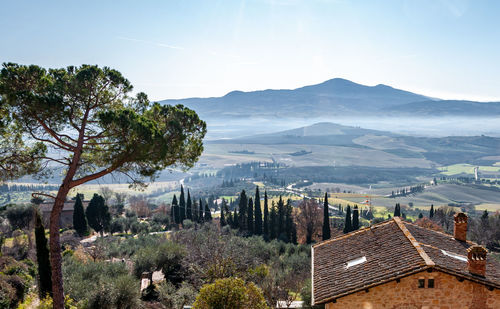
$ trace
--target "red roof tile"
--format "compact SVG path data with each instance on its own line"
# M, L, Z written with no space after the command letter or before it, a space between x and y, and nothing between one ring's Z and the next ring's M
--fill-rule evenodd
M500 265L492 260L488 260L486 277L479 277L468 273L467 263L450 256L443 254L442 250L467 257L466 250L473 242L464 243L456 240L450 235L430 230L402 221L397 217L390 220L332 239L314 245L312 253L313 299L314 304L324 303L339 297L349 294L429 268L435 268L489 285L500 287ZM366 256L366 261L350 267L346 267L348 262Z

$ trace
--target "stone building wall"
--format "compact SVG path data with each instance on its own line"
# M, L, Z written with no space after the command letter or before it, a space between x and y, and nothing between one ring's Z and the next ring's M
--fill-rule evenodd
M362 291L339 298L335 303L331 302L326 304L326 309L345 309L349 308L364 309L377 309L381 308L394 309L477 309L491 309L500 308L500 290L496 289L492 291L488 290L485 286L465 279L461 283L456 277L438 271L430 272L425 271L400 279L400 282L392 281L369 289L368 292ZM419 288L419 279L425 279L425 288ZM428 279L434 279L434 288L428 288Z

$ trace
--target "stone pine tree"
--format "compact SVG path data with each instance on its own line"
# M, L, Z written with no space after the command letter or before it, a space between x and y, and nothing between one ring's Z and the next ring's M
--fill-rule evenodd
M277 227L278 221L278 217L275 204L273 200L271 207L270 218L269 231L270 239L274 239L278 237L277 232L279 231Z
M108 206L106 205L103 197L95 193L89 204L86 210L86 215L89 226L97 232L103 236L103 232L108 229L111 220L111 216L109 212Z
M254 222L253 217L254 215L253 200L250 196L248 203L247 220L247 226L249 234L253 234L254 232Z
M212 221L211 209L210 208L208 204L209 203L205 203L205 207L204 220L206 222L208 222Z
M433 218L434 214L434 208L433 204L431 204L430 213L429 214L429 218Z
M195 112L181 105L172 106L149 102L146 94L138 92L136 96L131 96L133 88L130 82L119 72L110 68L92 65L72 66L65 68L45 69L35 65L21 65L13 63L4 63L0 75L0 181L16 179L25 175L45 176L49 170L60 169L63 176L55 194L38 192L34 195L50 197L54 203L50 217L49 242L53 289L53 305L55 309L64 309L64 297L60 235L60 220L64 204L71 189L113 173L126 175L132 185L141 186L156 178L160 171L172 166L184 168L192 167L203 151L202 141L206 131L206 125Z
M330 225L329 214L328 195L329 194L325 193L324 202L323 220L322 239L323 240L325 240L330 239L331 235Z
M225 199L223 199L220 211L220 226L223 227L227 225L226 219L225 216L226 207L226 203Z
M355 205L353 209L352 218L352 231L358 230L359 228L359 211L357 205Z
M188 190L187 196L186 209L186 217L187 219L192 221L193 220L192 209L192 202L189 189Z
M184 192L183 186L181 184L181 191L179 199L179 214L180 212L179 219L179 223L182 223L186 218L186 204Z
M247 214L248 198L247 198L245 190L242 190L239 201L239 214L238 212L239 228L240 230L244 231L248 230L247 225Z
M48 296L52 296L52 286L51 271L49 255L49 251L47 245L47 240L45 236L45 229L43 225L42 220L38 211L36 211L35 216L35 236L36 250L38 270L38 282L39 298L42 299Z
M258 185L256 188L254 206L254 233L257 235L262 235L263 230L262 227L262 211L260 201L260 197Z
M179 222L179 218L178 203L176 195L174 194L172 201L171 210L171 218L173 223L178 224Z
M264 207L263 226L263 233L265 241L270 239L269 222L269 215L268 202L267 191L265 191L264 200Z
M395 217L399 217L401 216L401 212L400 205L398 202L395 206L394 212L393 216Z
M73 219L73 227L76 232L80 237L88 234L88 226L86 216L84 210L82 201L83 199L83 194L81 194L77 193L74 206Z
M343 232L344 234L349 232L352 231L351 213L351 209L350 205L347 205L346 212L345 222Z

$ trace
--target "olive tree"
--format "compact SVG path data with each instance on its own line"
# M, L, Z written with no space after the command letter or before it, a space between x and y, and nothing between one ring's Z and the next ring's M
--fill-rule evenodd
M64 304L59 231L59 221L64 202L70 189L112 173L121 173L130 179L131 185L136 186L155 179L160 170L173 166L187 168L193 166L203 151L202 140L206 132L206 125L195 112L181 105L174 106L151 103L143 92L131 97L132 85L120 72L109 68L87 65L48 70L35 65L22 65L4 62L0 75L0 180L14 179L26 175L47 176L52 171L62 172L61 184L56 195L41 193L37 195L52 198L54 202L50 218L50 254L52 270L54 308L63 308Z

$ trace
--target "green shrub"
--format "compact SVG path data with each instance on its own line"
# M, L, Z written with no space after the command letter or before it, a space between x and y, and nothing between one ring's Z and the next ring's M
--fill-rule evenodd
M63 266L64 287L66 292L79 303L85 304L86 308L135 308L139 306L139 281L130 276L124 263L98 262L92 262L82 263L70 256L65 256Z
M240 309L252 308L259 309L269 308L266 303L261 290L251 282L246 284L242 279L236 278L223 278L225 279L220 279L211 284L204 285L201 289L193 306L194 309L221 309L225 308Z

